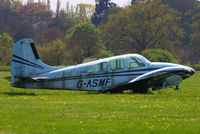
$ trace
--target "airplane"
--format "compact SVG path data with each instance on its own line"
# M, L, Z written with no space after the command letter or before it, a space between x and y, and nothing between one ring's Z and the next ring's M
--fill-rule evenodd
M174 87L178 90L180 84L184 79L188 78L194 74L195 70L189 67L177 64L156 62L151 62L141 55L137 54L130 54L115 56L86 63L64 67L52 67L43 63L40 59L34 44L33 40L30 38L26 38L14 43L13 50L13 58L11 64L11 86L21 88L46 89L54 89L86 91L96 91L100 93L104 93L108 92L113 93L121 93L125 90L131 90L135 93L142 93L146 94L148 89L150 88L154 91L162 89Z

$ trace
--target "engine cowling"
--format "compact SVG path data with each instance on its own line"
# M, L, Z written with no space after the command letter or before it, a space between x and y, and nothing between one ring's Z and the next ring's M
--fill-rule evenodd
M155 87L153 88L154 92L156 90L164 89L165 88L169 88L177 86L181 83L183 79L181 75L173 75L171 76L170 76L166 78L165 79L162 85L163 86Z
M178 86L179 84L180 83L181 83L183 79L181 75L172 75L174 76L170 76L166 78L164 83L166 84L163 86Z

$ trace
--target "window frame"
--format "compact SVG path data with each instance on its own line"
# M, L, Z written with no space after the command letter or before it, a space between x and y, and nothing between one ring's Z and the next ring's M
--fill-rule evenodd
M145 68L147 66L143 59L139 57L135 56L129 56L125 58L126 66L128 70L132 70L140 68ZM129 58L130 58L133 57L137 64L138 65L139 65L138 62L138 60L140 60L144 66L133 67L129 67L127 60Z
M112 72L123 70L127 69L126 68L125 59L123 58L116 58L117 59L112 59L108 61L110 70ZM118 69L112 70L111 63L110 62L115 60L119 60L120 59L122 61L123 67L124 68L120 68Z
M108 62L102 62L95 64L89 67L89 70L88 68L87 73L91 74L92 73L100 73L104 72L105 73L109 71L109 67ZM100 70L98 71L89 71L90 69L98 65L99 65L100 65ZM101 64L106 64L107 68L106 70L101 70Z

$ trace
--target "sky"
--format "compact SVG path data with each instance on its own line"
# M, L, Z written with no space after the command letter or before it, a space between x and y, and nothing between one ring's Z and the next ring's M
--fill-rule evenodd
M61 7L63 8L67 7L66 6L67 1L71 4L75 6L80 3L84 3L91 4L95 5L95 0L60 0L61 2ZM110 0L113 1L115 4L116 2L118 6L126 6L130 4L131 2L131 0ZM51 7L54 11L56 8L56 6L57 0L50 0L51 2ZM28 0L23 0L24 3L28 2L26 1ZM34 0L36 2L39 0ZM45 1L47 0L43 0Z

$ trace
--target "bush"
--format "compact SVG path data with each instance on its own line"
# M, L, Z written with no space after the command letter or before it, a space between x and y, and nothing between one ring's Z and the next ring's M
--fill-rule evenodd
M38 46L38 51L42 61L47 64L49 65L58 66L63 64L65 52L66 52L66 46L64 42L60 39L56 39L58 40L55 40L46 44L43 45L45 46Z
M0 34L0 65L5 66L9 66L12 60L12 55L13 41L12 37L7 33L4 33Z
M90 57L92 58L85 58L83 61L83 63L91 62L97 60L95 57Z
M198 65L194 65L194 68L196 71L200 71L200 64L196 64Z
M149 60L153 62L165 62L178 63L178 60L174 58L174 57L171 53L166 50L158 49L147 49L143 51L142 54L142 55L148 59Z

